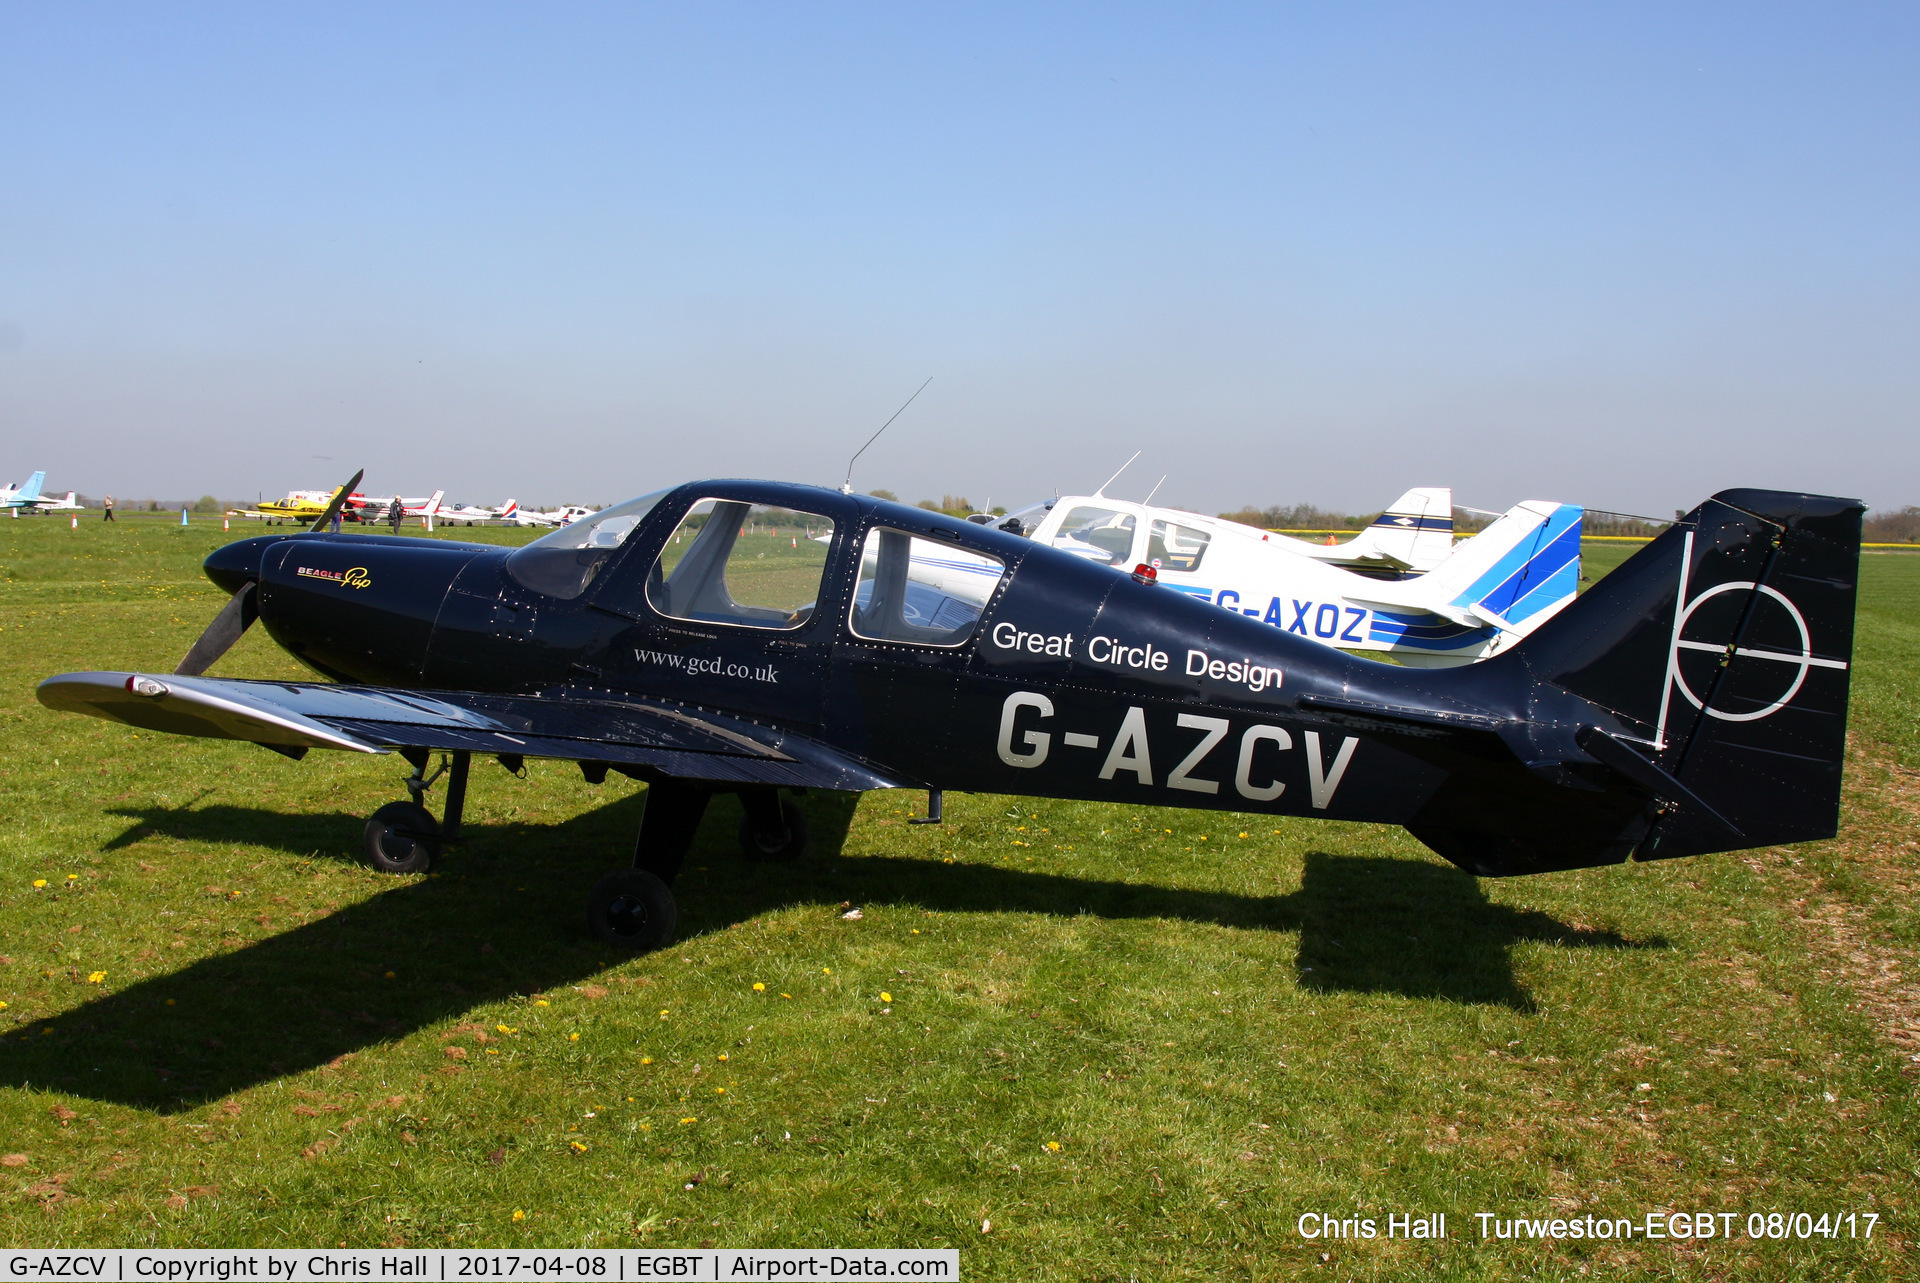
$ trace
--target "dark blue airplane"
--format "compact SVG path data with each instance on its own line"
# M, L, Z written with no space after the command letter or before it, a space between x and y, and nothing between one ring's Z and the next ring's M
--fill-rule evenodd
M312 748L401 753L414 767L409 800L382 806L366 824L366 856L376 869L418 873L458 834L471 755L575 760L591 782L617 770L650 786L631 868L605 876L588 897L588 928L600 940L641 951L666 944L676 924L671 886L713 793L738 793L745 813L739 838L750 859L795 859L808 842L802 813L780 790L928 789L933 819L946 789L1396 823L1472 874L1497 877L1829 838L1837 825L1862 508L1855 500L1753 490L1724 491L1699 506L1508 653L1468 667L1425 671L1349 656L1156 585L1147 565L1128 576L994 529L875 499L797 485L739 480L688 484L602 510L517 550L402 537L310 532L245 539L213 552L205 570L232 598L172 675L91 671L48 678L37 690L43 704L160 731L249 741L297 759ZM327 682L240 681L201 676L254 619ZM422 806L429 785L450 768L442 821Z

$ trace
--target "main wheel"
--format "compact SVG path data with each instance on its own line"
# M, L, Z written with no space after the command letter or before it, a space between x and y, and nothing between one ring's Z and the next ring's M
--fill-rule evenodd
M627 869L604 876L591 890L587 902L587 923L590 934L598 941L638 953L660 949L672 939L677 920L677 907L672 893L663 881L643 869Z
M738 838L744 856L752 862L786 862L797 860L804 852L809 842L809 828L802 809L792 799L780 799L780 814L786 830L785 835L764 833L755 828L750 815L742 819L738 832Z
M377 871L399 874L426 872L438 857L441 845L439 824L425 808L410 801L396 801L380 807L367 821L364 831L364 852L369 865Z

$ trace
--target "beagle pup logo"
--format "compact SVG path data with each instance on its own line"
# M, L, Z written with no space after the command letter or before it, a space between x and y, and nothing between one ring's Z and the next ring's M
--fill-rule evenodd
M341 571L329 570L320 568L301 566L296 571L297 576L318 579L357 589L363 589L371 585L370 572L364 567L356 567Z

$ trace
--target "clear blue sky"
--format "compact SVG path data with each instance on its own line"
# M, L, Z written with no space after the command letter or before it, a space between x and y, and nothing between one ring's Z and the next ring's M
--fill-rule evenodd
M1013 503L1094 485L1140 447L1128 485L1204 510L1302 500L1361 511L1415 484L1452 484L1460 501L1490 508L1533 496L1660 514L1735 484L1854 494L1879 507L1920 501L1920 8L1904 5L1164 5L0 5L0 475L98 494L236 497L330 483L365 464L370 490L593 503L708 474L839 482L847 455L929 374L934 384L858 466L856 485Z

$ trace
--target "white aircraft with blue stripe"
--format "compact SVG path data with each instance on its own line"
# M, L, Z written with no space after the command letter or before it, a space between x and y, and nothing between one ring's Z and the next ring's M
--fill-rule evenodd
M0 488L0 506L5 508L34 510L41 506L41 491L46 475L44 471L35 471L25 483Z
M1027 533L1033 539L1129 574L1151 567L1160 584L1289 632L1343 649L1391 653L1400 663L1429 667L1452 666L1487 658L1511 646L1575 599L1580 579L1581 506L1528 500L1511 508L1483 532L1452 545L1450 505L1445 555L1431 558L1433 527L1399 525L1362 535L1361 555L1330 559L1342 546L1317 546L1228 520L1097 496L1060 498ZM1423 573L1409 559L1414 534L1422 535Z

